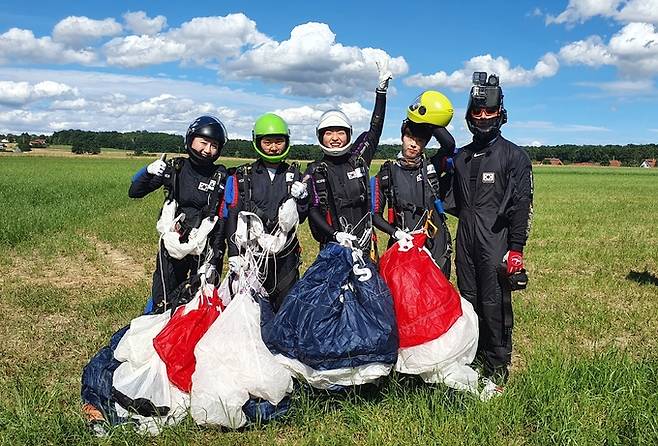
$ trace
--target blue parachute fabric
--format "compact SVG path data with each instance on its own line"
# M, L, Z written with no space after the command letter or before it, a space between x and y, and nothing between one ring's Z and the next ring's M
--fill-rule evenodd
M128 325L115 332L111 338L109 344L101 349L89 362L83 369L81 396L83 403L87 403L91 404L102 412L109 423L115 425L126 421L116 415L115 402L112 396L112 385L114 372L121 363L114 358L114 352L118 344L130 326Z
M275 420L280 420L286 416L291 406L291 400L289 396L285 396L277 405L274 405L268 401L260 398L251 397L243 406L242 409L244 413L247 417L250 423L263 425Z
M366 260L366 266L373 276L367 281L360 282L352 271L353 263L351 250L334 243L329 243L320 252L317 258L302 278L292 288L278 312L270 321L264 320L261 327L264 342L274 354L278 353L299 361L316 370L331 370L340 368L357 367L373 363L395 364L397 358L398 336L392 296L389 290L373 264Z

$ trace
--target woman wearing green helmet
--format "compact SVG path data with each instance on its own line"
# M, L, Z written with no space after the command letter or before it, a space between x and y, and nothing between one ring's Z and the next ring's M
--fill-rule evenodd
M455 148L455 140L446 128L453 115L453 108L449 99L439 92L430 90L423 93L414 100L407 110L407 118L402 122L401 131L402 149L395 160L384 163L374 180L373 224L378 229L390 234L389 247L398 240L411 239L410 231L424 230L428 233L427 246L437 264L448 279L450 275L451 238L445 220L442 203L448 184L451 158ZM440 149L429 159L423 151L433 135L440 144ZM388 220L383 218L384 207L388 207Z
M271 249L272 244L266 249L257 249L267 257L260 265L260 277L264 278L262 285L268 294L274 310L277 311L290 289L299 278L299 269L301 248L294 227L290 228L291 210L293 220L302 223L308 214L308 195L305 183L301 181L302 176L298 164L284 162L290 151L290 135L288 126L284 119L274 113L266 113L256 120L252 133L252 144L259 158L254 162L237 168L236 173L228 181L233 196L228 205L228 217L226 230L228 238L229 269L234 272L247 266L244 257L246 246L237 246L235 234L238 228L238 218L241 211L253 213L262 221L264 239L276 233L280 241L276 249ZM258 241L254 240L252 244L257 245Z

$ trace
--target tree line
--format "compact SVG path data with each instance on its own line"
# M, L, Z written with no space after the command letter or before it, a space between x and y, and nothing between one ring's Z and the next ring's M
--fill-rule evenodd
M75 153L100 153L101 148L110 148L131 151L137 154L146 153L184 153L184 138L180 135L145 131L123 132L100 132L77 130L64 130L56 132L49 136L41 135L0 135L1 139L7 139L11 142L40 138L45 139L49 144L70 145ZM658 144L598 145L583 145L565 144L552 146L525 147L533 161L540 162L548 158L559 158L564 164L581 163L598 163L606 165L613 160L617 160L626 166L637 166L645 159L658 159ZM252 159L254 155L252 141L235 139L229 141L223 151L223 156ZM312 144L295 144L291 153L293 158L304 160L318 159L322 153L318 145ZM400 150L400 145L380 144L376 157L382 159L393 159Z

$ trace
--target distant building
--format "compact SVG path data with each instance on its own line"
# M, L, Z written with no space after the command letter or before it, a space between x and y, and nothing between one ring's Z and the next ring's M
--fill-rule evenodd
M559 166L563 165L562 161L558 158L545 158L542 162L542 164L547 165Z
M621 167L622 164L621 161L617 160L612 160L609 162L609 166L612 167Z
M45 139L39 138L32 140L29 142L29 146L33 148L44 148L48 146L48 145Z
M655 168L656 166L657 160L655 159L646 159L641 163L640 167L645 168Z

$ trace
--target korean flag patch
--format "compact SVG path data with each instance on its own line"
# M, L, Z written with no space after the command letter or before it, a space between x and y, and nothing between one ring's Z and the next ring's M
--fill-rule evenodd
M495 172L483 172L482 177L482 183L493 184L495 181Z

